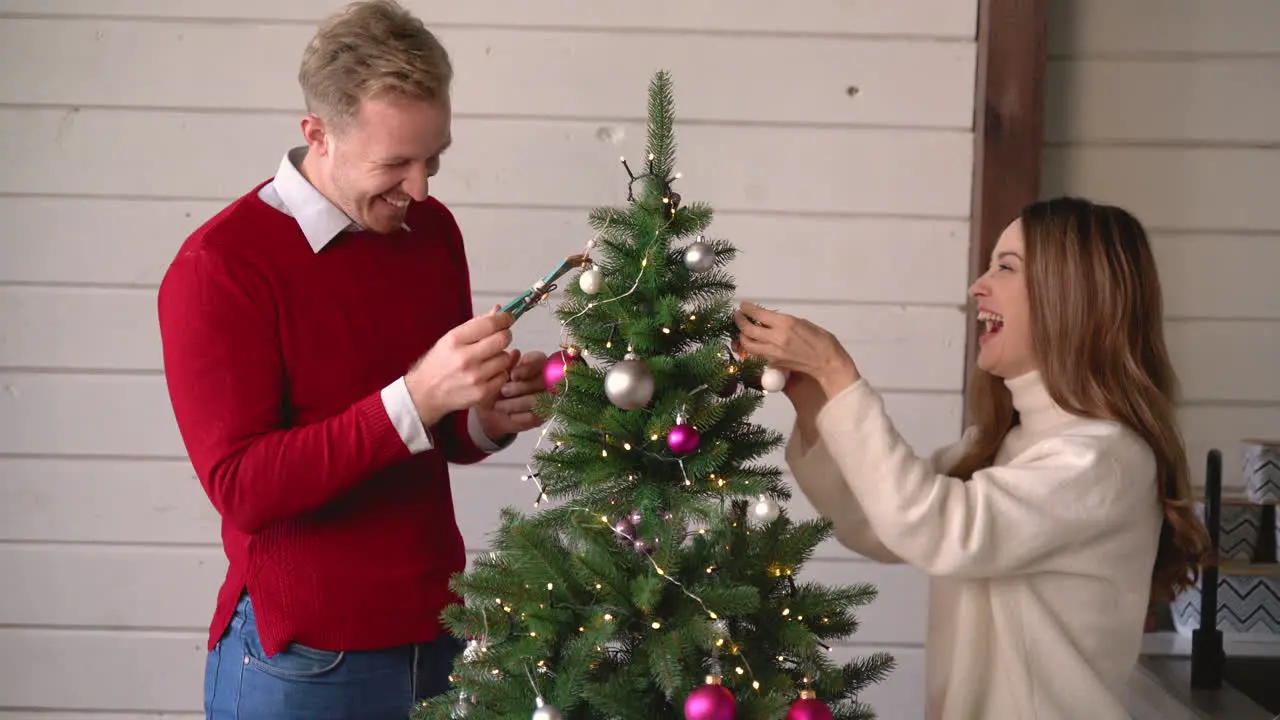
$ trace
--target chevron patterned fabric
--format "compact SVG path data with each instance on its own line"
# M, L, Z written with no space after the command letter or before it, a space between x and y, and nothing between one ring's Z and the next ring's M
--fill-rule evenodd
M1245 491L1251 501L1260 504L1280 504L1280 443L1260 442L1244 442L1242 447L1243 453L1242 471Z
M1228 633L1280 635L1280 579L1256 576L1226 576L1219 579L1219 602L1217 621L1219 629ZM1199 581L1195 587L1184 592L1175 599L1170 608L1175 628L1181 635L1190 635L1193 630L1199 627L1201 594Z
M1253 561L1258 544L1262 523L1262 507L1255 505L1223 504L1220 510L1219 539L1221 556L1227 560ZM1197 502L1197 511L1203 521L1205 517L1203 502Z

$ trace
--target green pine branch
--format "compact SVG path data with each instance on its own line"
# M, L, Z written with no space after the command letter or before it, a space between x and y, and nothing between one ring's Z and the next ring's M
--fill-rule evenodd
M711 236L712 207L682 198L677 188L674 95L669 74L659 71L649 84L646 156L622 173L624 205L592 209L587 220L597 234L590 260L603 274L603 287L589 295L570 277L556 310L574 357L564 383L540 398L536 410L548 419L547 434L529 459L531 478L542 490L533 508L504 510L486 553L450 582L465 603L447 608L441 619L450 633L475 641L454 668L452 692L421 704L413 718L450 718L465 693L468 719L527 719L539 695L572 720L656 720L682 717L684 698L713 673L736 697L740 720L780 720L807 680L838 719L872 718L875 712L858 698L895 669L892 656L877 653L840 663L832 658L859 629L858 610L877 598L870 584L835 586L813 580L803 567L833 534L828 520L793 520L785 506L792 494L781 469L768 462L786 440L781 433L752 422L765 399L758 385L764 362L733 353L735 280L728 268L739 253L729 240ZM636 410L617 407L606 391L610 369L631 353L651 374L655 393ZM666 439L679 422L698 430L696 450L678 456ZM712 267L688 267L685 249L697 240L711 247ZM777 502L776 518L757 520L752 507Z

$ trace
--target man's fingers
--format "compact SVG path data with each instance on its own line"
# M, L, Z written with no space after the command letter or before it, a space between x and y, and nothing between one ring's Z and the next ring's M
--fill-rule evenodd
M474 318L456 327L452 332L454 336L460 343L468 345L478 342L488 337L509 329L514 321L512 314L505 312L496 312L496 306L494 311Z
M545 356L539 357L543 353L535 352L524 355L512 370L512 380L517 381L527 381L541 378L543 368L545 364Z
M479 377L483 378L486 383L492 381L495 377L501 380L499 387L509 381L509 357L504 353L497 353L480 361L477 370Z
M536 364L537 367L532 368L536 371L547 360L547 356L544 352L535 350L523 355L521 362L528 364Z
M470 344L464 351L471 357L477 359L487 359L493 356L497 356L504 363L510 366L510 357L505 351L513 338L511 331L504 329L487 336L478 339Z
M531 410L535 407L536 399L535 395L524 394L518 397L500 399L495 403L494 409L512 415L523 412L527 412Z

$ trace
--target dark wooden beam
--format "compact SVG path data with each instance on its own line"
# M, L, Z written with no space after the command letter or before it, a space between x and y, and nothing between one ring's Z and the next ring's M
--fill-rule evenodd
M1022 207L1038 198L1040 184L1045 70L1047 59L1047 0L979 0L977 48L974 167L971 206L970 281L986 269L992 248L1004 228L1016 217ZM965 398L968 403L969 382L976 353L976 323L970 322L967 334L965 368Z

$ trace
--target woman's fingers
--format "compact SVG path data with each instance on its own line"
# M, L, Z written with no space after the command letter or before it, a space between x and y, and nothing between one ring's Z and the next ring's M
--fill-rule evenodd
M740 311L759 324L770 328L777 327L786 316L781 313L767 309L754 303L748 301L744 301L739 304Z

